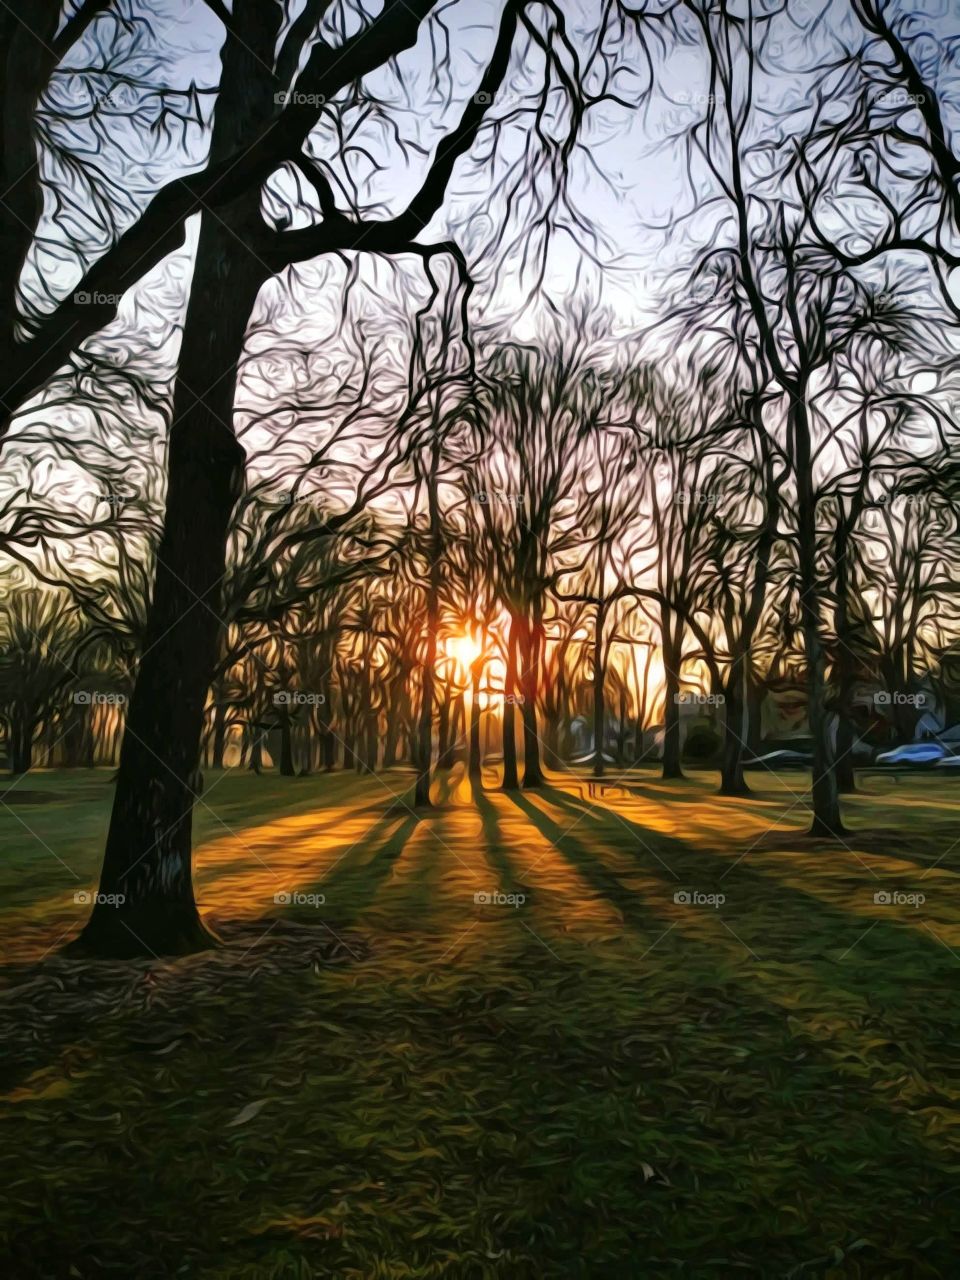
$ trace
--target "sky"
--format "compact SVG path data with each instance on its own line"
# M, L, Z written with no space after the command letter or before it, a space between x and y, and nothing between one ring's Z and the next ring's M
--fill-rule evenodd
M562 230L551 239L540 294L529 306L531 286L538 278L540 244L525 258L519 231L549 186L491 202L487 193L531 137L529 113L502 133L496 159L477 165L477 154L457 165L445 205L421 239L456 236L476 274L474 317L480 325L501 324L523 341L536 337L544 300L590 299L609 311L611 336L623 335L653 320L662 282L685 261L691 242L680 219L691 203L680 137L704 109L707 82L704 58L693 40L652 45L654 83L636 42L607 50L619 66L616 90L628 105L600 102L588 114L571 167L568 195L584 227L574 235ZM60 68L49 97L60 117L49 133L65 153L44 155L45 174L60 194L78 196L73 202L48 199L41 233L23 281L29 296L58 297L74 288L81 272L77 246L92 260L110 239L102 222L88 217L77 175L92 163L108 189L118 226L124 226L164 182L204 163L224 29L203 0L151 0L152 22L116 27L114 15L141 11L135 0L117 0ZM493 43L501 0L457 0L442 11L451 55L437 68L432 54L438 25L425 24L416 47L400 56L397 70L378 71L364 85L385 104L393 125L412 150L408 164L383 126L367 126L359 137L383 166L378 171L359 158L353 168L365 205L395 214L416 186L436 146L474 92ZM192 218L185 246L129 291L114 325L90 345L117 351L138 368L150 368L160 389L173 375L198 221ZM763 107L802 102L804 58L835 50L852 34L854 21L846 0L792 0L777 19L776 65L762 84ZM265 285L260 306L303 340L330 344L330 320L341 304L342 274L311 263L293 283L282 277ZM543 56L520 38L508 82L490 109L491 118L506 119L533 100L543 79ZM940 57L960 28L960 7L941 0L899 6L932 34L915 45L925 58ZM563 0L571 39L584 57L600 7L586 0ZM948 120L955 123L960 96L955 64L941 57L940 92ZM52 501L83 490L84 477L54 467L43 482ZM76 434L76 407L24 418L23 430L45 423ZM19 479L34 467L39 455L36 444L18 450L15 436L6 459ZM398 303L423 287L412 263L392 281ZM316 155L332 155L329 117L324 117L313 138ZM824 15L819 46L802 45L800 34L813 15ZM552 137L564 135L563 94L554 90ZM115 422L87 423L91 435L124 429L119 405ZM490 255L490 245L500 232L515 250L504 259ZM142 455L145 472L160 466L155 450ZM367 262L362 269L370 282L375 268ZM116 36L111 58L102 52Z

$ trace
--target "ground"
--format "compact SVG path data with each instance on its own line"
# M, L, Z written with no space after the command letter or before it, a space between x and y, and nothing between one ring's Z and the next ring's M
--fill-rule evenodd
M458 769L437 789L442 808L416 816L405 806L411 775L398 770L373 778L210 775L197 818L197 892L204 915L226 942L218 952L172 961L93 963L60 954L88 911L73 895L93 889L112 791L108 772L38 772L16 782L0 804L5 940L0 1018L6 1044L2 1274L11 1277L236 1280L535 1277L955 1276L960 1161L960 893L960 783L937 776L867 777L847 805L851 834L840 847L807 840L803 775L763 779L750 799L718 799L712 773L665 785L640 770L605 786L558 774L541 793L473 795Z

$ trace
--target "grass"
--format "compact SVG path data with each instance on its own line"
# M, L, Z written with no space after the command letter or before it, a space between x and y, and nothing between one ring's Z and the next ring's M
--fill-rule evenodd
M953 1276L960 1158L958 813L960 788L939 777L869 778L847 805L851 835L837 848L808 840L801 775L758 780L748 800L718 799L710 774L664 785L648 770L602 789L584 778L556 777L542 793L472 795L459 771L444 781L437 811L415 817L400 802L410 777L397 770L376 778L213 775L197 815L197 899L229 944L220 952L176 961L100 964L61 957L58 950L84 919L73 892L94 886L112 788L107 773L31 775L4 797L2 889L6 938L0 1025L12 1050L3 1084L6 1140L3 1271L13 1277L194 1277L198 1280L413 1277ZM524 896L522 905L474 903L475 892ZM895 892L925 896L923 903L874 901ZM273 895L297 892L301 901L278 906Z

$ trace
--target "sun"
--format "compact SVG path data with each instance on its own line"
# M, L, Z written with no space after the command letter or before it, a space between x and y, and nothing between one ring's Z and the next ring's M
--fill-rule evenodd
M451 655L467 670L482 652L482 647L473 637L467 634L463 634L454 637L449 641L448 648Z

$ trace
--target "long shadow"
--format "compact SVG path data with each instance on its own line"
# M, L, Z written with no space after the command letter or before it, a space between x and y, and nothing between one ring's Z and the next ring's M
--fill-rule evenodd
M326 901L322 906L268 904L264 901L261 921L268 934L270 917L302 925L315 925L318 933L323 934L328 924L338 931L350 924L370 905L416 826L418 819L395 807L351 849L330 877L320 876L315 883L295 885L297 893L325 895ZM103 1035L109 1033L91 1019L89 1005L65 1013L43 1039L47 1061L51 1061L71 1043L93 1044L94 1050ZM9 1089L20 1083L37 1065L31 1052L24 1063L13 1062L0 1078L2 1088ZM62 962L60 956L51 956L49 961L8 967L21 972L24 983L29 984L48 970L55 971ZM208 913L215 928L228 934L234 923L229 907L219 905ZM120 965L104 969L104 992L113 988ZM248 943L244 941L225 946L239 955L247 949ZM359 862L372 844L377 850L366 863ZM94 971L92 976L95 1005L98 985ZM271 881L269 893L271 900L275 888ZM251 866L248 857L241 865ZM263 950L269 952L269 940Z
M402 853L408 841L420 822L420 817L395 806L324 874L307 888L297 887L304 893L322 893L327 901L317 910L318 917L343 927L354 922L360 914L372 904ZM371 847L376 851L368 857Z
M589 780L589 787L597 792L597 799L601 800L604 790L622 790L639 798L655 801L664 799L664 792L655 789L656 784L646 783L633 784L619 780L615 783L604 783L599 780ZM671 788L670 796L680 804L700 803L712 793L698 788L684 789L684 783L692 783L693 779L686 778L662 784Z
M738 898L759 901L768 911L777 902L777 916L784 928L802 918L803 933L797 937L797 955L774 957L778 963L811 964L817 979L828 989L832 986L860 996L872 994L877 969L864 960L879 955L889 964L893 952L909 950L921 961L918 974L902 972L886 994L892 1003L912 1004L909 978L916 976L928 981L932 969L949 971L958 961L933 933L917 930L893 913L889 918L853 913L797 886L788 885L769 873L755 871L741 863L732 867L729 859L706 848L692 848L683 841L640 826L621 814L598 816L596 809L555 788L543 793L547 800L570 813L577 831L592 832L609 844L621 824L649 854L655 844L664 855L657 869L662 872L665 863L680 879L664 881L665 892L692 885L703 891L722 890L735 910ZM624 899L632 896L615 874L602 866L597 870L598 857L523 796L511 797L564 856L598 887L611 886L610 898L622 911ZM845 964L824 955L824 951L842 949L848 938L856 958ZM864 897L886 884L864 875Z
M505 851L500 832L500 821L496 808L487 796L478 790L475 794L474 801L480 815L484 839L484 851L498 878L497 884L492 887L506 893L525 892L528 902L532 900L533 888L529 883L518 879L517 869Z
M263 826L263 823L256 823L247 828L241 828L237 831L224 831L222 837L214 835L213 840L234 838L248 848L255 847L268 856L271 850L285 843L313 837L317 832L337 821L336 813L322 809L316 811L317 823L313 830L307 828L286 832L280 831L266 843L260 842L255 846L245 836L245 832L254 831ZM250 853L245 851L228 861L207 861L201 857L199 861L211 885L224 874L250 867ZM350 811L351 819L385 812L383 804L378 800ZM309 810L302 813L290 812L276 815L275 821L282 822L291 818L302 817L315 811ZM386 812L397 812L391 803Z
M629 829L641 845L648 847L647 841L675 842L675 853L678 858L689 852L723 860L724 853L737 855L747 849L755 849L758 853L785 852L817 853L821 851L806 835L806 825L797 829L771 827L764 833L749 837L739 849L735 832L723 833L704 823L695 824L702 837L695 842L690 836L670 836L653 827L645 827L598 800L592 802L560 788L552 788L541 793L552 802L595 819L598 806L602 807L614 823ZM909 834L905 832L892 838L881 828L858 828L848 831L848 841L858 842L866 853L891 854L921 870L933 864L944 865L940 854L912 852L909 847ZM651 801L667 809L674 802L671 795L651 796ZM829 843L822 847L822 856L829 859L834 848ZM732 862L727 862L721 874L734 873ZM877 870L876 888L882 887L883 872ZM743 863L736 863L736 874L744 874ZM703 867L700 862L693 870L702 875ZM870 874L864 865L865 876ZM945 833L945 839L953 840Z
M151 1066L176 1062L179 1082L206 1077L213 1087L222 1083L212 1045L235 1079L257 1081L272 1069L270 1054L314 1006L335 1029L318 1029L310 1051L288 1068L321 1085L351 1072L344 1046L362 1060L364 1047L381 1039L386 1019L393 1019L431 1062L446 1063L454 1046L459 1060L482 1048L467 1084L503 1105L504 1125L513 1120L523 1147L545 1132L558 1110L564 1122L574 1114L564 1099L641 1094L653 1135L677 1133L683 1154L669 1165L672 1189L652 1181L638 1234L679 1209L694 1213L706 1193L723 1193L727 1222L748 1203L748 1191L731 1198L730 1176L747 1176L745 1162L723 1160L724 1146L766 1127L782 1130L801 1164L809 1160L811 1118L799 1109L795 1098L825 1097L815 1121L842 1126L854 1110L879 1133L895 1129L879 1152L914 1189L918 1211L930 1216L932 1197L949 1193L952 1172L934 1159L922 1131L923 1117L892 1109L870 1080L845 1074L828 1045L789 1029L786 1012L728 964L705 964L717 951L706 939L687 938L684 952L700 961L696 973L659 966L660 980L648 984L637 966L623 968L623 986L636 995L636 1026L627 1025L620 1014L606 1014L594 993L569 1006L573 1031L602 1017L610 1027L600 1047L577 1037L551 1038L551 1020L530 1017L522 1024L507 1014L465 1019L461 1003L465 988L483 981L474 970L459 984L434 989L427 1007L419 984L391 977L379 984L373 1001L358 1000L354 975L327 972L299 983L281 982L264 971L229 999L204 999L199 1039L149 1060ZM426 1120L410 1113L411 1077L389 1063L375 1082L360 1074L354 1102L338 1089L327 1140L339 1180L402 1179L404 1171L375 1145L351 1145L339 1137L337 1120L370 1123L366 1113L390 1099L397 1128L415 1134L418 1145L446 1148L449 1126L463 1123L463 1093L441 1095ZM193 1131L204 1143L221 1141L202 1091L187 1091L178 1112L156 1110L157 1125L136 1127L129 1142L136 1155L126 1176L116 1180L116 1217L141 1213L163 1148L156 1139ZM278 1106L268 1146L254 1145L242 1169L264 1179L263 1160L299 1143L303 1111L330 1099L303 1084L304 1109ZM85 1139L106 1078L123 1072L126 1057L112 1041L94 1083L80 1077L68 1108L54 1101L54 1115L77 1110ZM564 1170L543 1212L544 1227L557 1231L556 1202L565 1203L565 1214L597 1216L589 1182L572 1180ZM477 1161L477 1184L502 1175L502 1151L486 1155L461 1143L437 1170L440 1191L467 1158ZM559 831L564 855L595 865L598 858L521 794L510 798L540 830ZM549 1160L584 1161L584 1142L571 1119ZM621 885L636 920L649 920L656 936L664 930L661 918ZM540 1050L534 1067L515 1053L518 1033ZM840 1157L820 1173L832 1183L852 1176ZM600 1134L618 1143L617 1110L605 1113ZM294 1185L291 1201L316 1193L308 1171ZM605 1165L590 1145L587 1168L601 1177ZM798 1095L787 1088L791 1073L804 1087ZM808 1231L818 1202L802 1214ZM708 1081L702 1065L709 1054L714 1074ZM554 1000L555 988L546 988L540 1002ZM517 1000L528 999L528 991L517 984ZM508 1223L501 1244L513 1242ZM374 855L380 859L397 832ZM228 1115L243 1101L231 1097ZM869 1164L856 1176L871 1177Z
M591 799L602 803L605 792L622 792L650 802L661 803L665 801L685 805L716 800L725 805L731 804L733 798L721 796L716 787L704 787L697 785L702 780L688 776L683 779L665 782L651 781L636 783L619 778L615 781L588 779L582 780ZM786 797L782 794L757 789L753 789L747 796L736 798L734 802L767 806L782 805ZM805 799L807 789L798 793Z
M627 922L636 927L647 924L654 928L658 919L653 911L632 891L623 885L617 876L587 850L575 836L561 828L553 819L521 793L509 793L509 799L527 818L540 833L580 874L591 886L615 905ZM543 794L552 800L556 793L554 788L543 788Z

